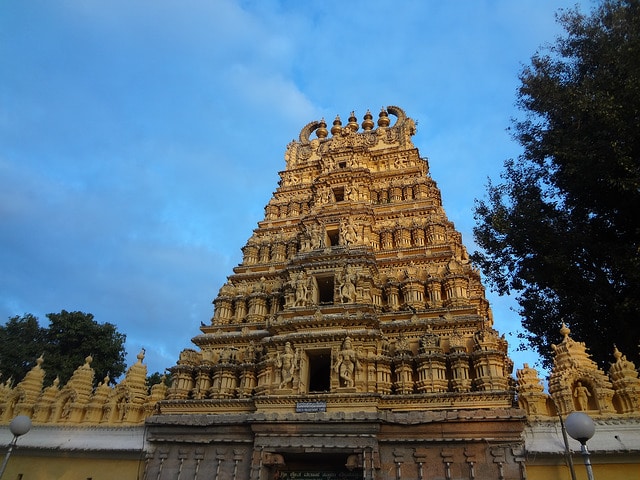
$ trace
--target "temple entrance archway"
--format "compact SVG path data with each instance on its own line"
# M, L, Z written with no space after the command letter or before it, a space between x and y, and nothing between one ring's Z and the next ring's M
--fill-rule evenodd
M342 453L290 453L284 454L286 465L275 469L271 478L274 480L361 480L363 477L362 468L355 465L350 465L351 469L346 467L349 462L350 453L346 452Z

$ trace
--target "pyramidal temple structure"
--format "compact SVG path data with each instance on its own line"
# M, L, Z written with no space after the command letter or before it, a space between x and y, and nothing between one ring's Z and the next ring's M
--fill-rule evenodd
M147 422L149 449L145 463L145 478L196 478L198 470L212 472L216 479L273 480L277 479L524 478L523 431L526 411L517 408L506 341L493 327L493 318L478 271L470 263L461 236L444 212L439 189L429 173L429 165L411 141L417 127L401 108L390 106L381 110L376 121L368 111L360 124L352 112L345 125L337 116L329 132L325 120L310 122L285 149L286 167L258 225L242 249L243 258L215 297L213 317L171 369L172 385Z

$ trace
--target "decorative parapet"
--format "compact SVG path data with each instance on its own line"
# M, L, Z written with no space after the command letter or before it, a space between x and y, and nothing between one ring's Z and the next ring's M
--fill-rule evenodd
M136 363L128 369L123 380L113 387L109 386L109 376L100 382L97 387L93 388L94 371L91 367L92 357L87 357L84 364L76 369L69 381L62 388L57 377L51 386L43 387L44 371L41 366L47 362L42 357L38 358L36 364L20 383L14 387L5 383L0 390L0 418L3 423L9 423L17 414L30 416L34 424L90 426L108 427L144 424L145 418L153 413L157 402L165 398L167 389L163 382L152 387L151 392L147 393L146 379L147 367L143 364L144 350L138 354Z
M570 330L563 324L561 330L563 341L557 345L552 345L554 356L554 366L549 379L549 394L545 393L541 382L536 371L525 364L524 368L517 371L518 387L518 402L520 407L526 410L530 420L543 420L547 417L555 417L559 414L564 416L574 411L583 411L596 418L640 417L640 381L635 365L614 347L613 355L616 361L611 364L608 374L601 370L591 358L584 343L573 340L570 336Z

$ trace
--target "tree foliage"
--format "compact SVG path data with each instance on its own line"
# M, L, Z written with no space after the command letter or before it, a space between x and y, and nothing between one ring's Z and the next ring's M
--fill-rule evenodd
M16 382L22 379L25 375L35 364L37 357L44 353L43 348L43 331L36 317L30 314L26 314L21 317L17 316L10 318L6 324L0 327L0 371L1 375L0 379L3 383L11 380Z
M586 343L596 361L603 367L611 359L614 344L638 365L640 334L640 2L632 0L605 0L589 14L583 14L577 9L559 12L558 19L566 33L553 44L536 53L521 73L517 104L525 115L513 121L514 138L523 146L523 154L516 160L507 160L499 183L488 183L486 199L476 201L474 237L482 250L472 257L500 295L516 292L524 327L526 342L537 350L546 365L550 365L551 344L561 340L559 330L562 320L570 327L573 338Z
M108 374L112 382L124 373L126 367L125 360L125 335L117 331L115 325L108 323L101 324L95 321L92 313L70 312L63 310L59 313L48 313L49 327L40 327L37 318L30 314L11 318L4 326L0 326L0 370L4 381L11 378L18 383L33 366L38 356L44 355L45 385L50 384L57 376L64 385L71 377L76 368L84 364L86 356L91 355L93 359L91 365L95 372L95 381L102 381Z

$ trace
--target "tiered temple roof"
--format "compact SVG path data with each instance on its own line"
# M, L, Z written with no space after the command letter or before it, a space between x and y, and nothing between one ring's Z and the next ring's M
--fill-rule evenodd
M285 150L286 169L281 172L279 185L265 209L265 216L243 249L243 259L217 295L212 323L201 328L202 333L192 340L198 348L183 350L177 365L171 369L175 381L160 409L164 412L287 410L309 395L327 400L333 409L394 410L512 405L511 365L505 340L492 327L492 318L478 271L471 266L460 235L445 215L437 185L430 176L428 164L410 140L416 125L398 106L381 110L376 127L369 111L360 126L353 112L344 126L337 116L329 134L325 121L309 123ZM392 126L389 114L397 118Z

